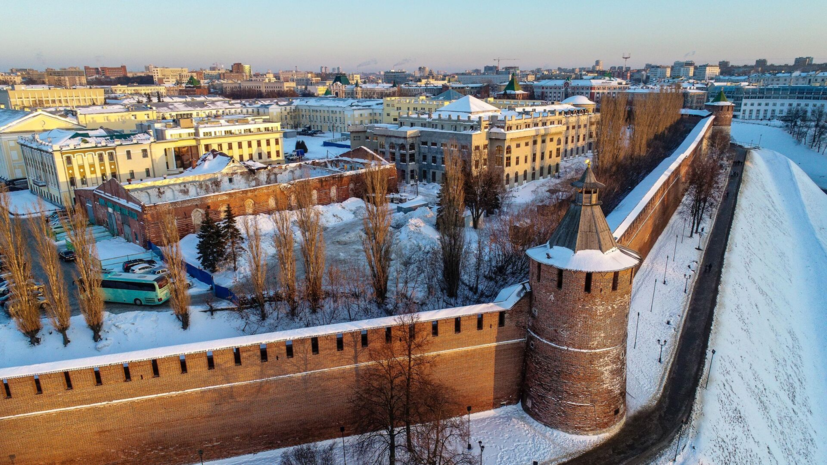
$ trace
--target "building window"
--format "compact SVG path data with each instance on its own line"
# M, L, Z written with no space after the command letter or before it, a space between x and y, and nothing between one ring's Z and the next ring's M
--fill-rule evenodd
M213 370L215 367L213 354L210 350L208 353L207 351L207 360L208 370Z
M338 333L336 337L337 345L337 351L343 351L343 335L342 333Z
M147 168L145 170L145 175L146 177L150 177L150 170L151 169Z
M66 156L65 158L67 167L72 165L72 157L70 156Z
M131 381L131 374L130 369L128 363L124 363L123 365L124 381L127 382Z
M316 356L319 352L319 348L318 339L317 337L312 337L311 340L311 344L312 354Z
M38 375L34 375L34 381L36 390L36 394L39 395L43 393L42 388L39 377Z
M618 273L617 271L613 273L612 287L612 291L616 291L618 289L619 275L619 271Z
M261 362L266 362L268 361L268 357L267 348L266 344L261 344L260 347L260 358Z
M563 283L563 271L562 269L558 269L557 272L557 289L562 289Z
M483 329L483 322L484 322L483 318L483 314L478 314L477 317L477 329L478 331Z
M98 153L98 161L99 163L103 163L104 161L103 153Z
M102 384L102 378L100 373L99 368L96 367L92 370L94 371L95 383L96 386L101 386Z
M586 273L585 282L585 292L587 293L591 293L592 285L592 281L593 273L589 272L590 273Z
M187 366L186 359L185 355L181 355L180 358L180 362L181 372L182 374L186 374L187 372Z
M156 359L153 359L151 362L153 377L158 377L160 376L158 364Z
M498 315L498 327L504 327L505 325L505 311L500 311Z
M6 399L7 398L11 398L12 396L10 389L10 387L7 380L4 379L3 382L5 394Z
M126 150L126 158L127 160L131 160L132 158L131 154L131 150Z
M367 330L362 330L361 333L361 346L364 347L368 347L368 334Z
M455 320L455 333L461 333L461 317L456 317Z
M432 335L433 337L437 337L439 333L438 321L433 321L432 324Z
M236 366L240 366L242 363L241 357L240 350L237 346L236 348L233 348L233 350L234 362Z
M390 327L386 327L385 330L385 342L387 343L391 343L392 341L392 328Z
M132 180L130 179L135 179L134 170L130 170L129 173L129 179Z

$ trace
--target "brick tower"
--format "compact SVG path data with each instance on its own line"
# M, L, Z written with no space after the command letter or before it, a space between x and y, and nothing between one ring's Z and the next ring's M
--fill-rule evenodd
M605 186L597 181L588 166L581 178L572 184L576 189L575 198L548 243L528 250L530 260L531 308L528 325L525 379L523 393L523 408L530 416L549 427L576 434L595 434L610 428L625 418L627 325L634 268L638 265L640 258L636 253L617 244L603 214L598 196L600 190Z
M734 109L734 104L728 101L722 89L717 96L712 101L705 104L705 109L715 116L713 123L713 132L723 132L729 135L730 133Z

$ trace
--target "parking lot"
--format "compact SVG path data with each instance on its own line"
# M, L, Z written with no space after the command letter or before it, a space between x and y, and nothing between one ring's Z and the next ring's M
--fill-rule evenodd
M73 315L80 315L77 289L74 283L77 277L76 266L74 262L61 262L64 278L69 295ZM113 313L121 313L135 311L171 311L169 301L161 305L153 306L140 306L118 303L106 303L106 311ZM42 261L36 249L33 245L29 250L32 257L32 272L34 280L45 285L47 281L42 265ZM208 300L212 299L212 293L202 283L198 283L190 292L192 300L191 305L205 304ZM120 271L120 265L127 257L120 260L116 258L110 259L105 258L102 262L105 268L114 268ZM18 219L14 221L22 221L27 234L33 234L29 220L25 219ZM112 253L107 250L102 250L106 258ZM34 220L43 220L41 217Z

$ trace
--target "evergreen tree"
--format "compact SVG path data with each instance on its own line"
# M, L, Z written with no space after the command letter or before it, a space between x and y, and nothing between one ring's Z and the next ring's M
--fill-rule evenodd
M233 270L237 272L237 260L238 256L244 249L242 245L243 239L241 232L236 223L234 215L229 204L228 204L223 222L220 227L223 241L225 257L224 258L232 260L233 266Z
M197 235L198 240L197 249L199 262L204 269L210 272L215 272L219 263L223 260L224 254L224 247L222 230L211 217L208 212L205 219L202 223L199 231Z
M306 143L302 140L297 140L295 150L303 150L306 155L309 152Z

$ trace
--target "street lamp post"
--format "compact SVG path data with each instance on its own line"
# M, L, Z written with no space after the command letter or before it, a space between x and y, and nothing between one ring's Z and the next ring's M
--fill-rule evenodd
M716 352L713 348L711 352L712 354L710 360L710 365L708 373L708 376L705 385L705 389L709 388L708 387L709 379L711 376L712 364L714 360L714 356Z
M638 331L639 324L640 312L637 312L637 320L636 324L635 337L634 342L633 349L636 349L636 347Z
M659 359L658 362L661 363L662 363L662 350L665 345L666 345L667 341L666 339L663 340L657 339L657 344L659 345L660 349Z
M471 439L471 423L470 416L472 408L471 406L467 406L468 420L468 439L467 448L469 451L472 450Z
M203 465L203 452L205 452L201 449L197 450L198 455L199 453L200 461L201 465Z
M691 275L687 273L685 275L685 288L684 293L686 294L688 291L688 282Z
M663 284L665 285L667 284L666 280L666 276L668 265L669 257L667 254L666 263L666 264L664 268L664 273Z
M650 308L650 313L654 312L653 311L653 308L655 292L658 280L656 279L653 286L653 291L651 303Z
M483 463L483 456L484 446L481 440L478 442L480 449L480 465L484 464Z
M702 232L699 232L698 234L699 242L697 248L696 246L696 250L700 251L702 250L701 245L701 240Z
M345 427L341 425L340 430L343 446L343 459L344 465L347 465L346 457L345 440L344 431L345 433Z
M676 234L675 247L674 245L673 257L677 258L676 257L676 250L678 242L678 234Z

